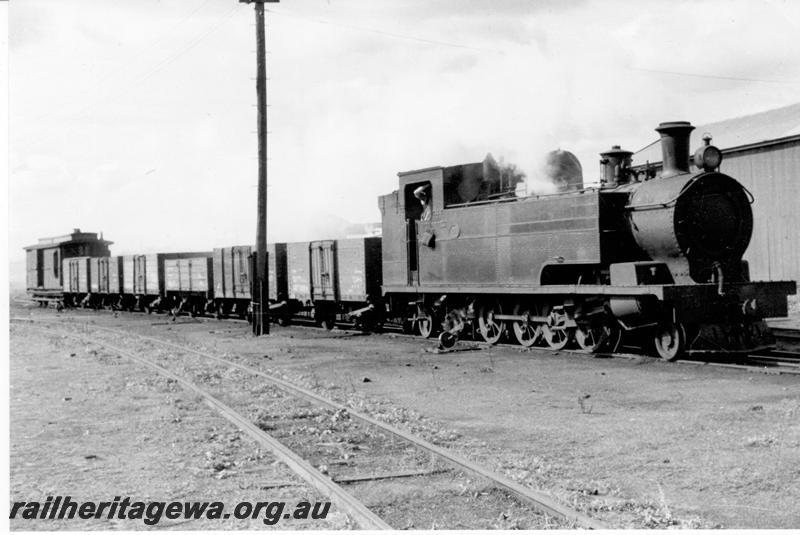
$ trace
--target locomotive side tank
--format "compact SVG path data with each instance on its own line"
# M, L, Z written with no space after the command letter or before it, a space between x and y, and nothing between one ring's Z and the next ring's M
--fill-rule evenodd
M720 172L721 152L708 144L696 153L697 173L689 170L689 123L673 122L659 125L665 170L657 177L640 178L630 170L630 152L615 147L603 154L603 187L521 199L498 189L479 164L431 168L399 174L400 190L380 198L384 233L384 290L390 308L426 337L439 330L442 345L450 345L462 330L476 328L488 343L498 342L510 326L521 345L544 343L555 349L565 347L573 338L588 352L618 343L620 332L647 333L661 357L672 360L686 351L718 352L751 351L772 344L763 318L787 315L787 295L795 292L795 282L749 282L742 258L753 228L749 193L734 179Z

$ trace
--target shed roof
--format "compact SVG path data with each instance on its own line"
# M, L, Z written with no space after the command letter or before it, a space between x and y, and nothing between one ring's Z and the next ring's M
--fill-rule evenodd
M696 129L692 132L694 140L698 140L705 132L710 133L713 137L712 143L724 151L740 147L771 141L800 136L800 102L791 105L767 111L703 125L696 125ZM648 161L652 163L661 162L662 157L660 144L656 141L637 152L633 156L634 164L641 165ZM691 151L700 146L701 141L692 141Z

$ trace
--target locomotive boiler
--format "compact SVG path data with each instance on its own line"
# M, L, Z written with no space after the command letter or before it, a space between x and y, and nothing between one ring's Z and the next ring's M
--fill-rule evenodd
M622 332L645 334L662 358L671 360L686 352L740 352L765 348L773 343L763 318L787 315L787 295L796 292L795 282L750 282L743 256L752 234L751 194L735 179L720 172L721 152L708 141L690 157L690 123L670 122L659 125L664 169L658 174L633 171L629 152L616 147L601 154L602 180L600 188L575 189L554 195L520 198L504 190L484 164L428 168L399 174L399 190L378 199L383 219L383 290L388 310L426 337L439 333L441 345L450 346L463 331L474 327L487 342L496 343L509 331L524 347L541 343L558 350L574 340L586 351L594 352L618 343ZM697 170L689 170L692 159Z

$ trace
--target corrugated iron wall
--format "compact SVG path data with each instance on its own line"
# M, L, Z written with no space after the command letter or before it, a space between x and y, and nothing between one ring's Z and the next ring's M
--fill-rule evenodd
M800 280L800 140L726 154L720 170L738 180L751 191L755 198L753 206L754 220L753 237L744 258L749 261L751 280Z

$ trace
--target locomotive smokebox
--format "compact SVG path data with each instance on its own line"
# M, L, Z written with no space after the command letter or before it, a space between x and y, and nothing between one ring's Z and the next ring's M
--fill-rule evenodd
M661 177L665 178L689 172L690 158L690 137L691 131L695 129L689 122L683 121L676 121L661 123L655 130L661 134L662 157L663 167Z
M731 177L715 171L689 172L689 135L693 127L687 122L661 123L656 130L661 133L664 167L660 178L639 183L631 193L626 210L631 234L638 245L652 261L666 263L675 283L740 282L744 277L741 261L752 234L753 220L750 197L742 185Z

